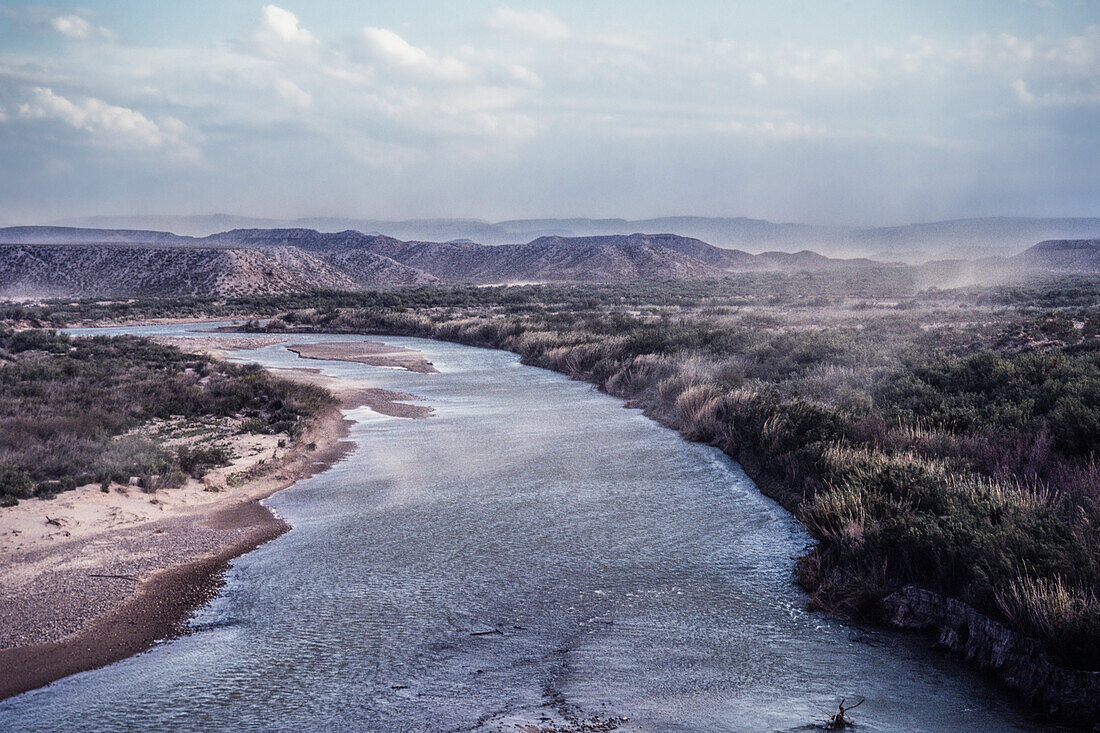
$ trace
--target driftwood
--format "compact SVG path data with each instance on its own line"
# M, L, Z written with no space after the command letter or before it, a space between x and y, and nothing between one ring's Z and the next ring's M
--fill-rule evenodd
M129 580L127 581L137 582L138 578L128 575L106 574L90 573L88 577L101 578L118 579Z
M847 698L840 700L837 711L827 719L825 730L838 730L845 729L854 724L847 716L848 712L858 707L866 700L862 699L856 704L846 708L844 704Z
M498 634L503 635L503 632L498 629L491 629L493 630L479 631L471 631L469 636L483 636L487 635Z
M46 514L46 523L52 525L60 527L61 523L59 519L51 518Z

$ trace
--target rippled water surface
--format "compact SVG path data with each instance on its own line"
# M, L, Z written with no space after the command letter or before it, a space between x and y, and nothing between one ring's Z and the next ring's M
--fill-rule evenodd
M739 467L712 448L689 443L587 385L520 364L514 355L418 339L386 338L386 342L422 349L443 373L431 376L350 363L300 359L279 345L233 355L272 366L302 366L425 397L436 416L417 421L379 416L364 408L351 412L356 451L338 465L266 500L294 529L233 563L224 592L195 618L196 633L102 669L74 676L0 704L0 729L17 731L130 730L516 730L517 724L626 716L622 730L701 731L806 730L844 698L867 700L853 715L862 731L1035 730L1006 697L983 678L928 650L925 640L853 629L803 611L804 596L791 581L792 559L809 540L789 514L761 495ZM157 326L113 331L183 335L188 326ZM288 342L354 340L359 337L289 337Z

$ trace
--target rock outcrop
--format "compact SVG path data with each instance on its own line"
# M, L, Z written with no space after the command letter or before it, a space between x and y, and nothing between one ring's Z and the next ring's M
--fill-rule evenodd
M913 586L907 586L884 599L883 603L893 626L905 629L926 630L938 635L938 645L963 657L967 662L990 672L1008 687L1026 697L1034 707L1061 721L1100 732L1100 671L1066 669L1052 662L1037 642L1016 632L960 601Z

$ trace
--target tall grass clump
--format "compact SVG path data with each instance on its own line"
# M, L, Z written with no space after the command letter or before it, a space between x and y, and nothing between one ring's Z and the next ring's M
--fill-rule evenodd
M1011 580L998 594L997 600L1007 619L1016 627L1055 650L1058 659L1069 666L1089 668L1100 656L1100 603L1094 588L1069 585L1059 577L1037 578L1027 576Z

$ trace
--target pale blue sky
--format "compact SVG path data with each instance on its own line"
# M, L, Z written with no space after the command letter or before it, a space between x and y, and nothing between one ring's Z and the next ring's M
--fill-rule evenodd
M43 6L0 2L0 168L0 223L30 223L90 214L177 214L222 212L255 216L462 217L723 215L817 222L887 223L987 215L1100 215L1100 4L1092 0L665 2L350 2L103 1Z

